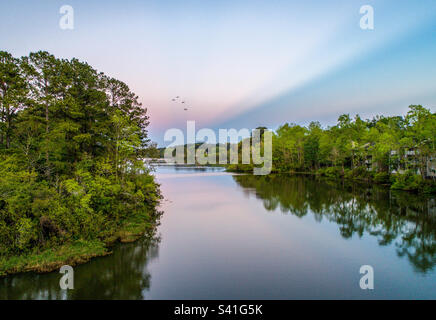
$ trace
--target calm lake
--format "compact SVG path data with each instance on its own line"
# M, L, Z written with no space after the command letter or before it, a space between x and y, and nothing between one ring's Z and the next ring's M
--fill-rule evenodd
M436 299L436 197L419 196L402 192L395 192L376 186L343 185L311 177L278 175L265 176L237 175L224 172L221 168L187 168L163 166L155 170L165 198L161 208L164 212L156 237L129 244L115 246L113 255L94 259L89 263L75 267L75 289L67 291L59 290L60 274L21 274L0 279L0 299L360 299L391 299L395 298ZM362 275L358 271L363 264L374 268L374 290L362 290L358 284Z

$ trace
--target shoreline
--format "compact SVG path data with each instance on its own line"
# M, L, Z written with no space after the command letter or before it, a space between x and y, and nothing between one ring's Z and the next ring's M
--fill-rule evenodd
M152 222L146 220L141 222L135 221L135 216L130 219L116 232L111 236L104 240L84 240L80 239L60 246L22 255L6 257L0 259L0 278L23 273L35 272L39 274L53 272L57 270L64 265L75 266L89 262L94 258L107 256L112 254L111 248L117 243L125 244L135 242L140 239L149 235L152 235L158 225L158 216L156 220Z
M436 195L436 183L430 180L424 180L423 185L413 188L409 188L406 186L402 188L393 188L394 183L390 180L396 177L404 177L407 175L405 174L388 175L378 182L375 176L365 177L350 175L352 176L346 176L346 174L334 175L329 175L322 171L316 171L312 172L308 171L304 172L291 171L287 172L281 172L273 171L269 174L274 174L295 175L299 175L312 176L316 178L321 178L332 181L339 181L351 183L359 183L369 185L373 184L385 187L391 190L408 192L423 195ZM226 172L240 173L247 174L252 174L252 168L246 170L236 169L232 169L226 168ZM429 191L421 189L425 187L429 187L431 189Z

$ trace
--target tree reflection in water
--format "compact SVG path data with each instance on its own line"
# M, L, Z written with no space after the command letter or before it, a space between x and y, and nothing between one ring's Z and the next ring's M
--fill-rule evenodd
M154 236L129 244L115 246L113 255L93 259L91 263L75 266L74 290L59 290L59 281L62 275L56 272L36 275L33 273L11 276L0 279L0 299L124 299L144 299L144 294L151 286L151 276L147 268L149 263L158 256L160 237Z
M289 213L302 218L309 213L319 222L325 219L338 225L341 236L348 239L354 235L361 237L366 233L377 238L379 245L394 245L399 257L407 257L416 272L426 273L434 269L436 264L436 202L434 196L425 196L401 192L395 192L381 186L374 186L340 183L304 176L270 175L269 176L235 175L234 180L249 194L254 194L257 198L262 200L266 210L275 212L278 208L284 215Z

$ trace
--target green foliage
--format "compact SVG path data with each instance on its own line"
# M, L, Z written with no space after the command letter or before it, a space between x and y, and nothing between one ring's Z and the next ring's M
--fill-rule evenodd
M93 257L105 255L108 253L108 250L103 242L99 241L89 241L80 240L57 247L56 250L51 249L35 250L25 255L22 255L10 257L0 256L0 276L8 274L29 271L46 272L58 269L66 263L73 265L87 261Z
M324 177L336 179L341 177L343 176L342 169L341 167L329 167L321 169L317 172L322 176L326 176Z
M373 172L367 170L366 168L362 167L357 167L353 169L346 169L344 175L345 178L349 179L358 180L371 181L374 177L374 176Z
M384 184L389 184L390 182L390 177L389 173L385 172L379 172L374 174L374 181L375 183Z
M416 190L422 192L434 192L436 184L434 178L427 176L428 160L436 156L436 114L418 105L410 105L409 111L405 117L398 116L388 117L378 116L370 120L362 120L358 115L353 119L348 115L342 115L338 118L337 125L323 129L318 122L312 122L307 128L293 124L285 124L278 128L273 137L273 172L314 172L332 179L342 178L352 180L359 180L384 184L394 183L393 189ZM420 177L410 178L410 173L403 176L397 175L391 180L391 172L403 172L409 170ZM240 165L232 165L231 169L241 171Z
M393 189L397 189L411 191L417 191L421 190L424 186L424 181L420 175L417 175L412 172L413 171L409 171L404 174L397 174L393 176L393 181L394 181L391 187Z
M148 117L137 96L123 83L98 72L87 64L76 59L60 60L46 52L39 52L17 59L5 52L0 53L0 257L19 256L25 254L36 254L49 248L66 246L83 241L90 243L105 241L113 237L124 224L136 216L150 224L158 217L155 208L160 199L159 187L141 159L149 143L147 136Z
M228 172L237 172L252 173L253 171L254 166L251 164L231 164L226 167Z
M370 120L363 120L357 115L353 119L348 115L342 115L338 118L337 125L323 129L318 122L311 122L308 127L287 123L279 127L273 135L272 144L272 171L278 173L314 173L333 179L357 180L374 183L387 184L394 184L393 188L411 191L428 192L436 192L436 179L427 174L432 171L436 173L436 163L429 160L436 158L436 114L418 105L410 105L409 111L405 117L398 116L388 117L378 116ZM227 171L246 172L252 172L253 164L242 164L240 160L237 164L227 165ZM238 145L239 161L241 158L241 141ZM391 173L411 171L404 175Z

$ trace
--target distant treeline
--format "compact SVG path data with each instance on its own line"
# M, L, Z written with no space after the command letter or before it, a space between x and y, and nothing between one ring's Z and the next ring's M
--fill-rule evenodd
M146 129L149 123L146 109L141 106L137 97L126 84L97 71L87 64L76 59L59 59L47 52L37 52L17 59L7 52L0 51L0 274L5 267L5 257L13 255L36 254L44 249L80 242L82 250L86 243L101 243L116 236L116 232L125 227L133 229L140 223L152 223L155 207L160 197L158 187L142 160L149 142Z
M272 172L289 173L315 173L332 178L342 178L362 180L391 185L393 189L414 190L424 192L436 192L435 182L436 176L436 114L420 105L410 105L407 115L390 117L378 116L368 120L363 120L357 115L353 118L346 114L340 116L336 125L324 129L319 122L312 122L306 127L291 123L287 123L281 126L273 133L272 142ZM239 164L227 164L228 171L253 172L254 164L241 164L243 140L238 144ZM220 150L226 150L228 160L231 145L218 144L209 146L209 150L215 149L217 163ZM155 149L155 156L164 157L165 148ZM188 145L184 145L185 161L187 157ZM196 151L203 143L195 143ZM265 127L259 127L262 133ZM175 155L175 147L172 154Z
M225 144L209 144L202 142L201 143L187 144L183 145L183 150L184 160L186 164L188 157L190 151L194 149L196 154L198 150L201 147L210 151L215 150L216 159L215 164L219 164L219 155L220 151L225 151L229 155L232 144L229 143ZM168 148L156 148L154 152L152 148L147 149L147 154L152 158L165 158L165 150ZM172 147L171 153L173 157L176 157L176 147ZM230 159L229 157L226 159Z
M319 122L312 122L306 127L290 123L283 124L273 135L272 151L273 157L273 172L287 172L316 173L333 178L343 178L363 180L379 183L391 184L393 189L414 190L426 192L436 192L435 182L436 174L436 114L420 105L411 105L406 116L396 116L390 117L378 116L370 120L363 120L358 115L353 118L346 114L339 117L336 125L323 129ZM228 166L229 170L251 172L253 165L238 164Z

